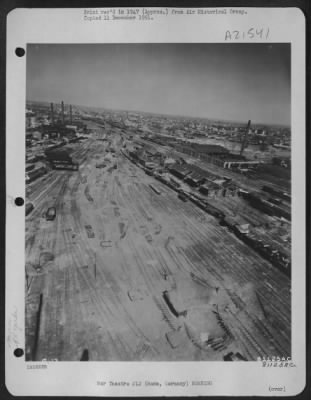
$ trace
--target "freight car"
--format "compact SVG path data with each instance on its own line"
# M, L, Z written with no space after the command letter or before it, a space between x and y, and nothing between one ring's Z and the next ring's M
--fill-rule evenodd
M184 202L187 202L187 196L183 193L182 192L178 194L178 198Z
M154 186L155 185L149 184L149 186L156 194L160 195L161 193L161 191Z
M236 353L230 352L223 357L224 361L247 361L247 359L238 352Z
M46 213L46 220L49 221L53 221L56 217L56 211L55 207L52 207L48 208L48 209Z
M42 167L37 168L27 172L26 175L26 183L30 183L40 177L47 173L47 169L46 168L42 166Z
M189 196L190 200L200 208L209 214L213 216L218 219L223 220L221 219L225 218L225 214L222 211L208 203L209 202L205 201L204 202L200 200L194 196Z
M72 157L67 149L53 149L51 150L46 150L45 154L46 154L47 159L51 165L53 169L63 169L78 170L79 166L79 165Z
M207 203L205 203L205 211L217 218L220 219L224 217L225 215L222 211L215 207Z
M277 268L284 273L289 276L291 275L291 264L290 260L286 255L269 244L260 239L253 234L248 232L248 229L239 229L238 225L237 225L227 217L221 218L220 225L225 226L233 232L237 238L238 238L250 247Z
M291 196L289 193L274 189L274 188L267 186L263 186L262 189L265 192L273 195L282 199L290 202L291 200Z
M145 168L144 167L144 171L147 175L152 176L154 175L154 173L151 169Z
M273 216L282 217L288 220L291 220L291 215L290 210L287 209L287 207L279 205L272 204L272 203L264 199L261 199L257 194L253 193L244 193L243 196L250 204L250 205L259 210L264 212L269 215Z
M291 276L291 262L289 258L282 252L277 250L270 245L259 239L254 236L254 235L250 233L248 234L240 235L238 236L241 240L258 253L267 260L273 265L288 276Z
M34 209L34 205L31 203L27 203L25 209L25 214L26 216L30 214L33 210Z

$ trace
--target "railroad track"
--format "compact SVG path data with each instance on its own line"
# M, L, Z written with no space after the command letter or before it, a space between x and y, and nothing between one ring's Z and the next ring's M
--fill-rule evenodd
M90 159L101 152L101 146L89 143L85 148L76 154L86 160L79 173L52 172L48 177L49 189L41 194L39 186L35 187L34 195L39 201L33 220L26 223L36 227L47 197L52 196L58 209L57 219L46 229L42 230L41 245L59 254L59 264L47 278L38 277L31 285L30 294L42 289L51 298L58 297L44 308L45 314L51 316L49 321L45 315L42 335L46 334L39 354L45 354L62 359L73 359L84 348L88 348L92 359L134 360L138 357L147 358L170 357L170 354L152 345L157 335L145 331L135 312L136 304L128 299L127 291L139 284L148 293L149 312L155 312L155 333L158 326L166 325L172 330L178 330L179 322L171 313L161 296L164 283L163 274L186 277L209 289L218 287L227 292L228 280L226 274L242 287L249 282L255 283L264 308L269 315L269 320L260 321L247 310L240 315L223 315L223 322L230 330L249 359L253 359L272 345L275 351L289 352L290 300L286 291L280 292L289 283L266 262L218 224L216 220L189 202L185 203L178 200L176 193L156 180L156 184L162 195L157 195L150 190L149 184L155 182L154 178L145 175L142 170L124 158L119 157L117 171L95 170L93 163ZM110 250L100 249L100 235L113 235L118 232ZM40 242L32 239L30 234L28 241L28 256L37 251ZM95 239L87 239L84 227L88 220L95 232ZM120 241L119 223L128 223L128 231L125 237ZM85 184L90 186L94 202L89 202L84 196ZM151 229L158 223L163 225L158 237ZM93 255L96 251L97 268L96 279L94 273ZM174 239L167 243L165 235L171 236L174 231ZM85 172L87 182L81 184L81 176ZM150 243L144 239L148 232L152 235ZM66 324L58 323L59 315L66 320ZM129 179L129 174L136 175L135 183ZM214 342L217 349L222 344ZM64 345L56 340L61 337ZM99 324L100 330L92 329ZM157 319L157 310L161 318Z

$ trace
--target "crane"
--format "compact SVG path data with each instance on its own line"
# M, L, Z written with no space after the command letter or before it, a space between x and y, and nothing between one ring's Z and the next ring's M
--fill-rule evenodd
M249 120L247 126L245 130L243 139L242 140L240 152L240 156L242 156L242 155L247 143L247 135L248 135L251 123L251 120Z

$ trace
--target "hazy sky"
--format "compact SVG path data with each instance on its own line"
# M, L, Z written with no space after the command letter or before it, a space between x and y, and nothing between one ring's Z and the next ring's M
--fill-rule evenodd
M290 124L290 45L286 44L96 44L59 44L41 45L32 44L27 46L27 100L59 102L114 109L132 110L220 119L245 121L249 119L258 123Z

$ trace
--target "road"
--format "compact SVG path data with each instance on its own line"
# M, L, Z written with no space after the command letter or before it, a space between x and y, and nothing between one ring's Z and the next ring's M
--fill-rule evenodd
M231 351L240 353L249 360L271 355L290 356L291 343L290 280L240 241L216 220L191 203L179 200L175 192L146 174L117 151L116 158L117 168L113 169L108 161L105 168L95 168L96 164L105 155L106 143L92 138L77 146L76 152L81 158L82 164L79 171L50 171L44 178L33 183L29 189L28 200L34 203L35 209L26 219L26 356L28 360L80 360L86 349L90 361L138 360L154 361L193 360L222 360L224 355ZM49 206L56 206L57 216L54 221L46 221L44 215ZM172 304L178 310L187 312L178 316L172 312ZM171 304L164 297L164 291L170 294ZM155 193L150 186L154 185L161 193ZM40 310L39 301L42 293L42 305ZM115 147L120 147L121 143L116 140Z

